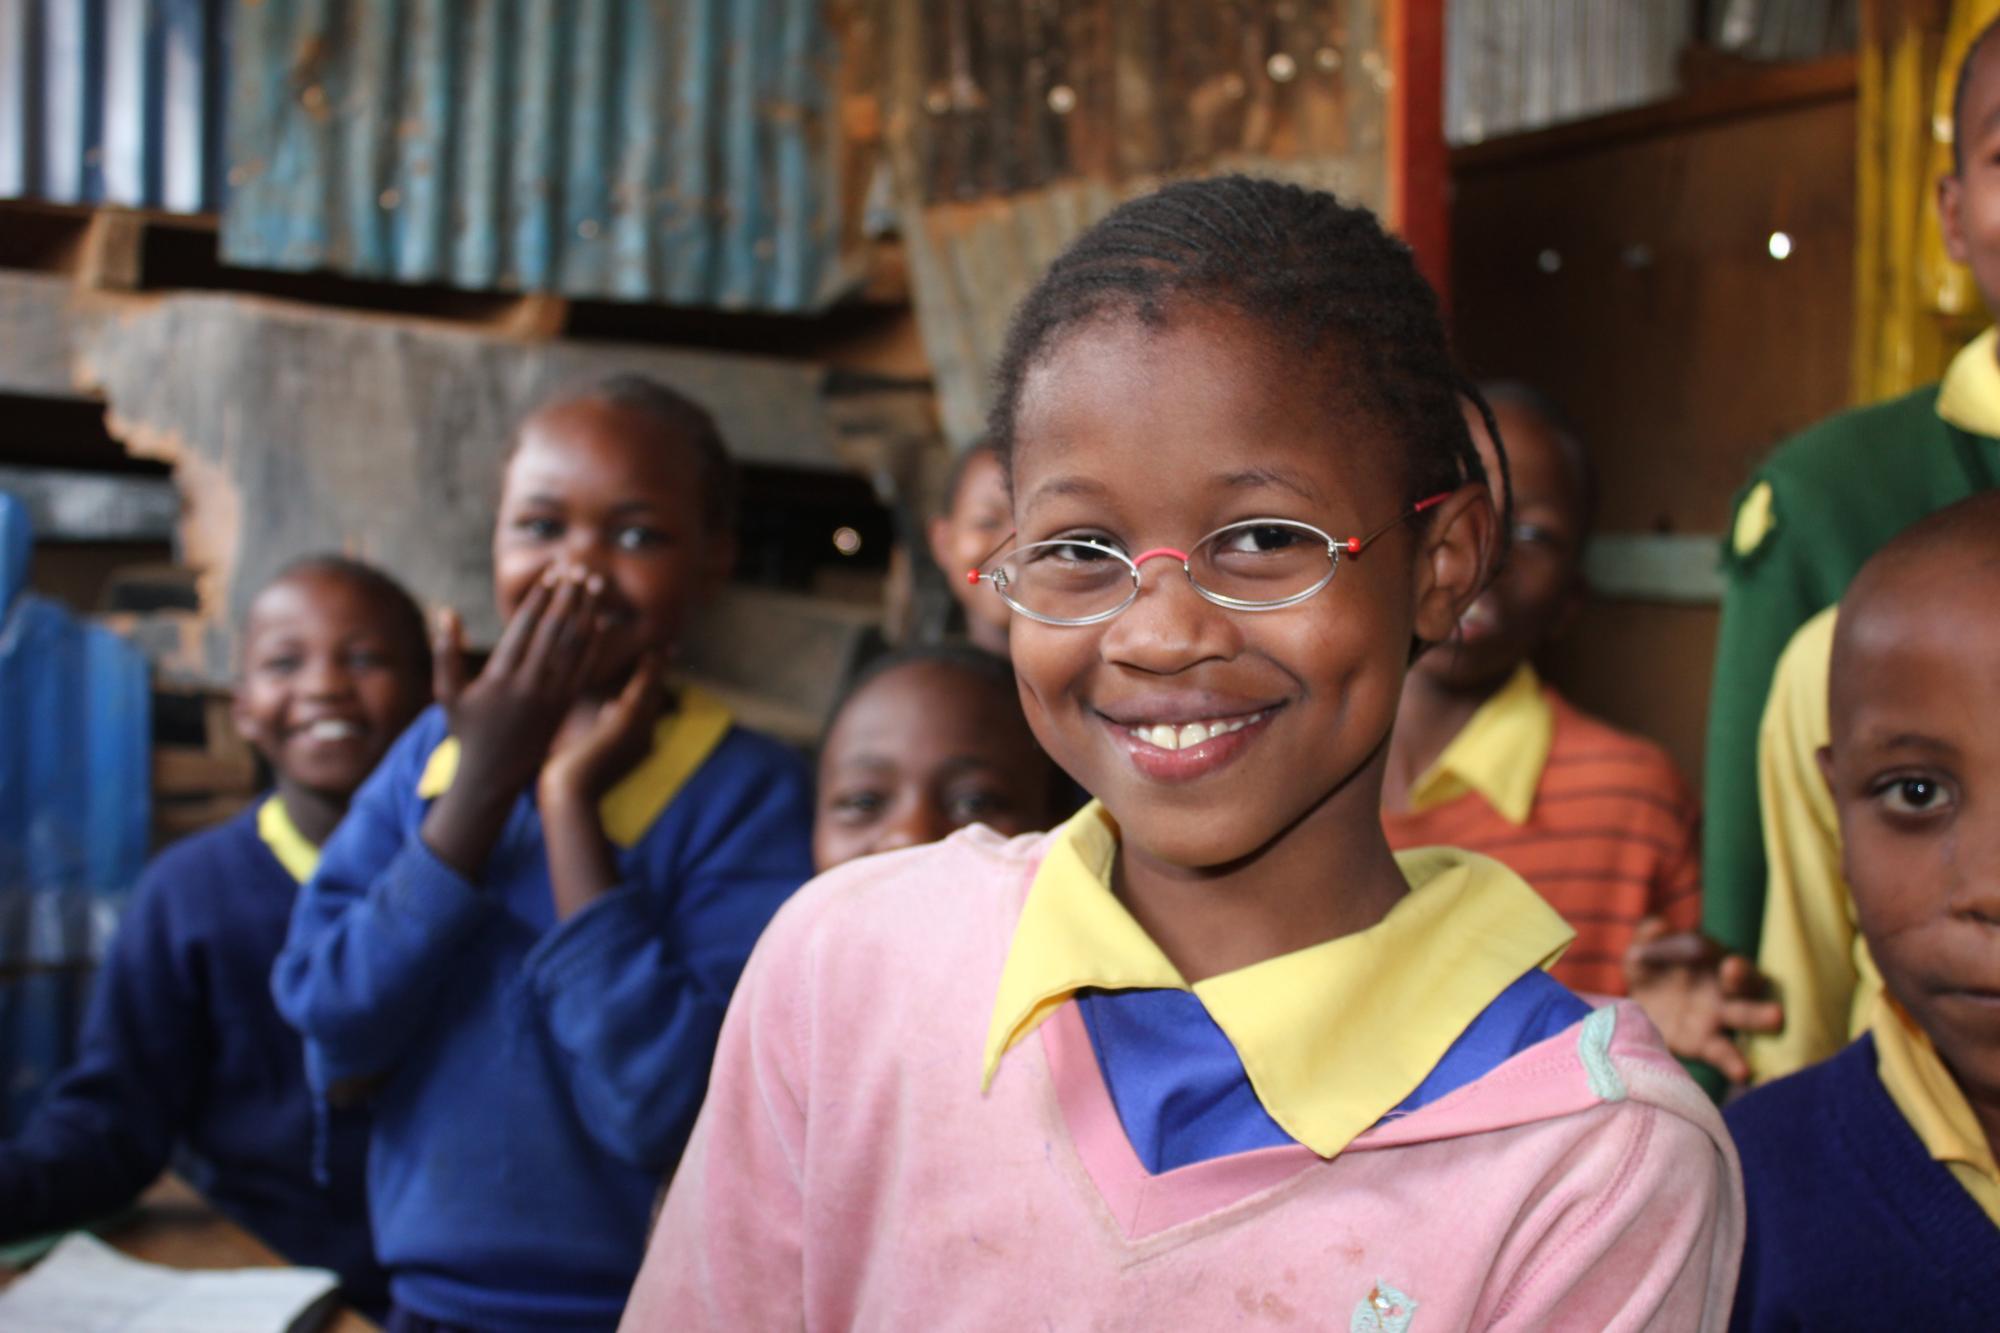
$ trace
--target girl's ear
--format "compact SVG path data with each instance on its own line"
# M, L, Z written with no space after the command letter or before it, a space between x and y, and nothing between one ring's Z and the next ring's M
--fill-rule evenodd
M1964 192L1962 179L1957 174L1946 174L1937 180L1935 203L1947 256L1956 263L1964 264L1968 261L1969 247L1963 210Z
M1429 522L1420 529L1413 593L1413 627L1416 637L1426 643L1444 642L1455 632L1459 619L1491 578L1498 553L1495 514L1490 492L1484 484L1464 484L1433 510Z

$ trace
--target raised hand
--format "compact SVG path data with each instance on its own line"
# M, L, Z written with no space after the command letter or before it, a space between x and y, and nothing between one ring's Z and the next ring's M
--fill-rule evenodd
M617 880L614 859L597 811L602 796L647 753L665 698L655 659L650 654L642 659L620 694L591 712L575 712L556 740L538 784L538 805L542 818L556 915L565 920L609 892Z
M463 874L476 877L518 794L534 781L597 663L600 647L599 608L602 580L572 567L553 566L522 600L485 667L468 681L460 620L450 611L440 616L435 648L435 690L460 749L456 778L427 816L421 832L435 853Z
M620 694L591 712L573 712L555 739L539 780L539 796L545 801L575 796L597 801L647 753L666 698L656 661L650 654L643 656Z
M1751 1070L1732 1038L1735 1033L1771 1033L1783 1029L1783 1005L1770 998L1771 982L1747 957L1727 953L1720 945L1697 932L1675 932L1659 917L1642 922L1623 962L1630 993L1661 1032L1671 1052L1681 1057L1706 1061L1735 1084L1748 1080Z

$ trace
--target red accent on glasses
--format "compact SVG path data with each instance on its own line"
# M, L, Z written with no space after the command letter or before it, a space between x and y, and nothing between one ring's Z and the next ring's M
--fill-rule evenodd
M1362 538L1351 537L1339 543L1349 557L1356 557L1370 544L1383 534L1410 518L1419 515L1440 504L1450 497L1452 492L1447 491L1432 496L1418 502L1409 510Z

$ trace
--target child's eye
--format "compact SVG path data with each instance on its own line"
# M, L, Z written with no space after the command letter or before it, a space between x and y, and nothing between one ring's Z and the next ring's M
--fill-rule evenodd
M614 544L621 550L639 550L656 548L669 544L671 539L663 529L645 525L634 525L619 530L614 537Z
M1552 530L1539 524L1524 522L1516 525L1512 532L1512 540L1516 546L1552 546L1557 544L1557 538Z
M879 816L887 804L887 798L883 793L871 790L858 790L839 793L832 801L833 814L843 823L856 824L867 822Z
M263 660L258 665L258 670L263 673L275 675L288 675L296 672L303 664L303 658L295 655L284 655Z
M1218 554L1266 554L1288 550L1302 543L1315 539L1303 530L1286 524L1249 523L1229 529L1219 536L1216 545Z
M1097 538L1076 538L1072 539L1057 539L1038 544L1032 550L1029 563L1050 563L1083 565L1117 561L1109 543Z
M950 794L947 800L947 811L955 825L963 825L990 820L994 816L1011 812L1011 803L1000 792L988 790L974 790Z
M1953 802L1952 793L1947 785L1932 777L1921 775L1904 775L1886 780L1875 789L1874 795L1889 813L1907 817L1927 817L1934 816L1949 808Z
M544 516L528 516L517 519L513 526L517 532L533 540L540 541L549 541L560 537L563 532L563 525L560 520Z
M378 650L368 649L356 649L347 654L347 662L350 669L371 671L381 669L388 665L388 656Z

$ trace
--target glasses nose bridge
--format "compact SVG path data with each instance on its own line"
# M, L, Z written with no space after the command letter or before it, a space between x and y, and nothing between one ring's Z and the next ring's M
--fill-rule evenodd
M1146 562L1157 557L1169 558L1178 563L1185 573L1189 573L1191 569L1189 553L1175 548L1161 547L1147 550L1130 559L1134 574L1135 583L1140 582L1139 576Z

